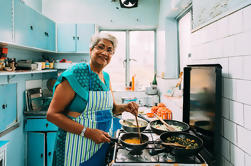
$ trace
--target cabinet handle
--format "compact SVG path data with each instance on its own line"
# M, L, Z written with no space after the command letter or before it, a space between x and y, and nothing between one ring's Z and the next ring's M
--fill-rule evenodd
M79 37L77 37L77 40L79 40Z
M7 104L3 104L2 107L2 109L6 109L7 108Z
M43 158L43 154L41 154L41 158Z
M48 37L49 36L48 32L43 33L46 34L44 35Z
M51 152L49 152L48 155L51 156Z
M48 127L48 123L46 123L46 129Z
M75 36L73 36L73 40L75 40Z
M31 24L30 29L31 30L33 30L33 26Z

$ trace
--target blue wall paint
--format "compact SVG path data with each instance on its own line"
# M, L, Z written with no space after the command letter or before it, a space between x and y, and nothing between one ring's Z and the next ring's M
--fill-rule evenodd
M26 80L30 80L47 79L52 76L52 72L47 74L36 74L30 75L32 74L24 75L17 75L12 78L12 76L9 78L11 78L8 83L8 81L7 76L0 76L0 84L17 83L17 105L18 119L20 123L20 126L14 130L7 134L1 137L0 136L0 140L9 140L9 143L7 147L7 166L21 166L25 165L26 161L26 156L27 156L25 151L26 143L25 145L26 139L26 133L24 133L23 128L23 123L24 119L23 115L24 107L24 98L25 84ZM40 60L42 54L40 53L24 50L12 48L9 48L8 58L9 57L15 57L17 60L22 59L27 59Z

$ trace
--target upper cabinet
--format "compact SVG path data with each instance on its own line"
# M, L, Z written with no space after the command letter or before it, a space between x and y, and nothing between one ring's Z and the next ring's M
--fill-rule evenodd
M26 5L21 1L19 0L15 0L14 3L14 43L23 46L37 48L46 50L55 51L55 23L31 8Z
M10 0L0 0L0 14L1 18L0 25L0 42L11 42L12 40L12 1Z
M89 53L89 44L91 36L95 33L95 25L93 24L58 24L57 26L57 30L58 36L57 34L58 40L58 52L65 53L63 52L82 53Z

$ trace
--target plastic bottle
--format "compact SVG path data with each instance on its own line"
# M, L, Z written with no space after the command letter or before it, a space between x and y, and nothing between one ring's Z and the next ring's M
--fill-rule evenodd
M132 78L132 85L131 90L134 91L135 89L135 75L133 75Z

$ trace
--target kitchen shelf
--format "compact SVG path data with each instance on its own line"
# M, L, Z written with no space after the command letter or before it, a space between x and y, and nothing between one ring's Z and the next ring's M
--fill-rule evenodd
M22 71L13 71L15 72L7 71L0 71L0 76L15 75L30 74L46 73L53 72L57 72L57 70L53 69L49 69L51 70L38 70L30 71L26 70Z

